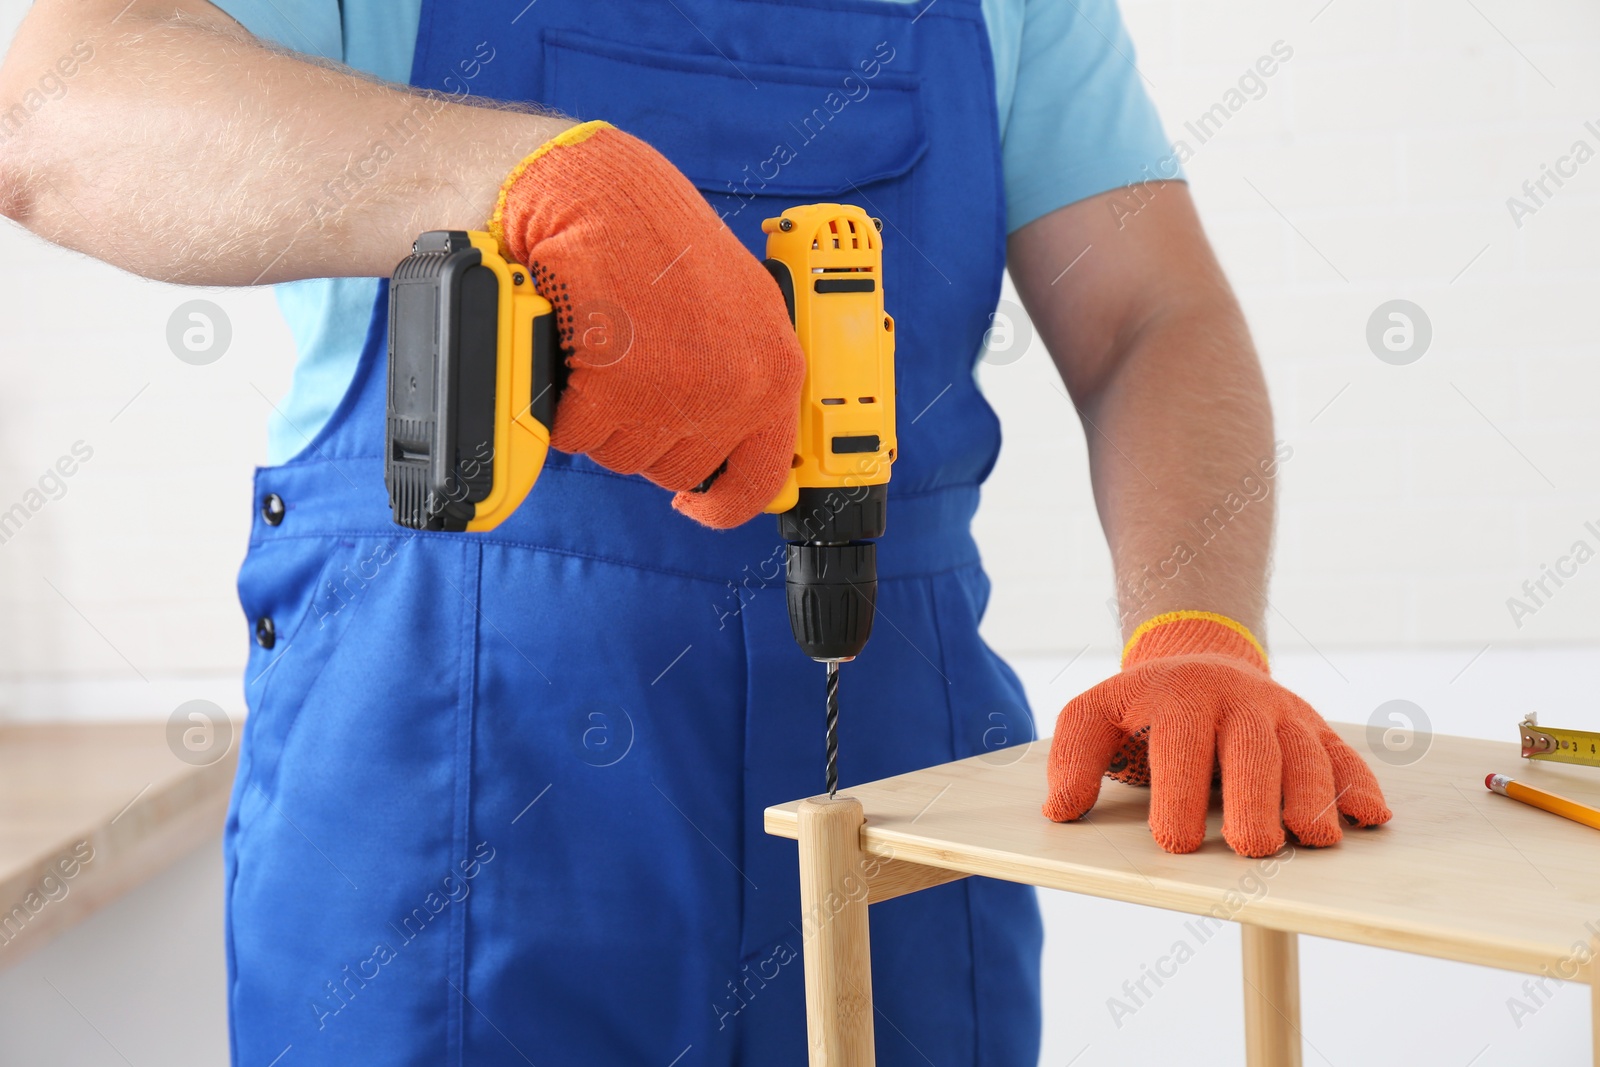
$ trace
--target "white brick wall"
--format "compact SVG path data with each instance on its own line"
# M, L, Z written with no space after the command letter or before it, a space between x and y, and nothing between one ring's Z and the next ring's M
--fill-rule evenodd
M243 661L246 635L232 587L248 534L251 466L264 452L268 403L256 389L275 399L288 385L290 339L269 290L199 292L138 281L92 260L55 250L9 224L0 227L0 283L6 294L1 326L8 388L0 392L0 512L17 502L79 440L94 452L65 483L65 493L49 501L0 546L0 649L0 714L30 715L17 682L69 677L131 683L126 691L139 710L164 716L175 704L156 682L165 677L235 674ZM234 343L222 360L206 367L176 360L164 341L167 318L178 304L199 294L223 307L234 325ZM129 709L99 708L103 716Z
M1353 0L1192 4L1125 0L1124 11L1169 134L1196 149L1187 170L1208 229L1244 305L1267 370L1281 436L1296 449L1283 468L1271 638L1276 646L1552 643L1600 638L1600 566L1581 573L1518 631L1504 601L1582 533L1582 520L1600 514L1600 320L1592 312L1600 276L1600 158L1587 164L1518 230L1505 201L1582 137L1600 152L1600 137L1583 126L1600 115L1600 77L1591 59L1600 40L1600 9L1573 0L1522 7L1500 0ZM1111 588L1109 560L1097 534L1079 430L1040 345L1014 365L982 368L982 383L1005 421L1008 439L978 521L997 581L987 631L992 644L1016 655L1056 656L1092 643L1109 651L1117 637L1103 604ZM1381 364L1365 345L1365 321L1378 304L1398 297L1418 302L1433 320L1433 346L1417 364ZM1256 98L1202 145L1185 129L1280 39L1295 50ZM1040 498L1050 499L1048 524L1038 516Z

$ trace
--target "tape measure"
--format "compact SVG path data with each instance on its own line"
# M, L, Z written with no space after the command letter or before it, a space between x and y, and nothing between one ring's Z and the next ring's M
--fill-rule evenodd
M1535 713L1530 712L1519 724L1522 757L1526 759L1553 761L1600 768L1600 733L1539 726Z

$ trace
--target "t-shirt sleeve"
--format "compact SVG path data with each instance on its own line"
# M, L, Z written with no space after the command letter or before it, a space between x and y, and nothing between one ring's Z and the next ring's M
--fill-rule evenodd
M1002 144L1009 232L1058 208L1106 191L1146 180L1182 178L1182 172L1137 67L1134 50L1115 0L1026 0L1016 80Z
M257 37L294 51L337 61L343 60L342 22L339 0L211 0L216 6Z

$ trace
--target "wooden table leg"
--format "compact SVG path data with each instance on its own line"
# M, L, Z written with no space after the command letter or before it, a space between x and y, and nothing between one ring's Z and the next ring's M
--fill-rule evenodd
M1246 1060L1250 1067L1302 1067L1300 1026L1297 934L1241 923L1245 1010Z
M1596 1067L1600 1067L1600 964L1592 960L1587 967L1586 977L1590 985L1591 1005L1591 1036L1593 1061Z
M864 816L861 804L850 796L810 798L798 804L798 832L808 1036L811 1067L873 1067L875 1060L868 921L868 881L871 870L858 843Z

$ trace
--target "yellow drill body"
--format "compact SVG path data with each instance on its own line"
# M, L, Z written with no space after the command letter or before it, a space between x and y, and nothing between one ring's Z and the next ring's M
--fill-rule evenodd
M796 506L800 488L846 488L887 483L896 449L893 322L884 307L881 237L876 222L858 206L816 203L788 209L779 217L765 220L768 263L790 303L797 336L806 355L807 371L802 389L795 459L787 484L766 510L778 514ZM789 277L774 269L780 263Z

